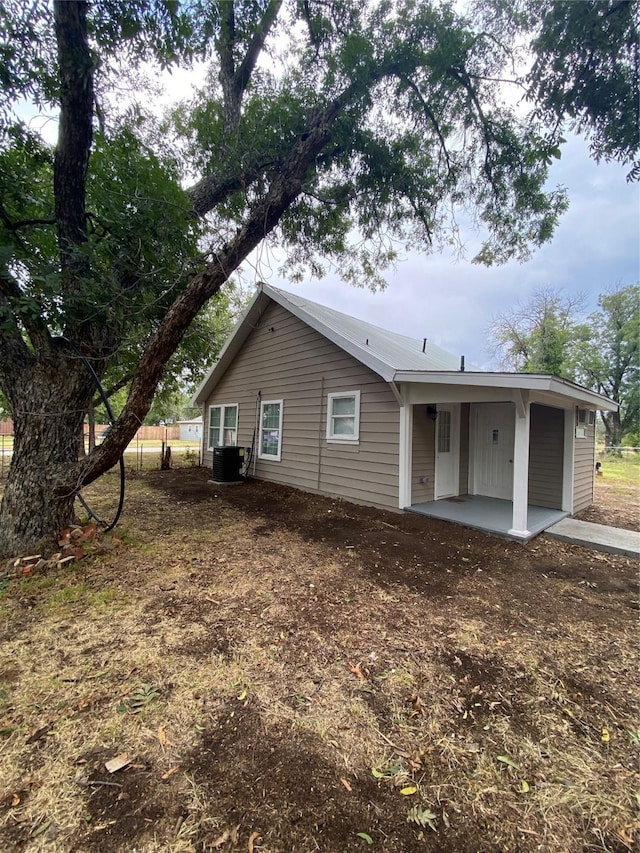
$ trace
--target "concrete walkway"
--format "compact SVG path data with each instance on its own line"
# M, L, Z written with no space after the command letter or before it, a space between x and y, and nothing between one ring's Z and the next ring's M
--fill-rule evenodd
M581 545L600 551L632 557L640 558L640 532L622 529L609 526L582 521L571 518L564 518L546 529L545 534L569 543Z

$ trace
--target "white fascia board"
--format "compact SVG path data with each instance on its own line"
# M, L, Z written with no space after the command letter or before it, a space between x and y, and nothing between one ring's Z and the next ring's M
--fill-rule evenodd
M408 383L442 385L448 385L454 387L466 386L472 388L515 389L550 393L600 410L617 411L618 404L601 395L563 379L546 375L459 371L400 371L395 373L394 380L399 383Z
M306 312L303 308L288 300L283 293L272 289L266 283L263 287L264 293L307 325L377 374L386 382L391 382L396 372L395 368L368 351L366 347L344 336L331 327Z

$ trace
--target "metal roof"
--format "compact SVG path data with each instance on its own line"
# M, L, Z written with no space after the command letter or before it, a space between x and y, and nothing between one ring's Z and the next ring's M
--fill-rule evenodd
M247 307L221 351L217 362L211 367L192 399L192 405L204 403L226 371L271 301L275 302L376 373L385 381L395 385L399 383L502 388L517 388L551 394L558 401L574 400L598 408L616 410L618 405L604 397L567 380L545 375L514 373L491 373L466 364L464 372L460 370L460 358L427 341L418 340L386 330L291 293L262 283Z
M325 327L325 331L330 330L338 334L342 340L342 349L347 342L362 354L358 359L367 364L371 358L375 358L387 366L392 374L398 371L408 371L459 370L461 358L428 341L419 340L390 331L342 313L294 294L264 285L264 292L276 299L283 307L287 307L301 319L312 320ZM355 354L350 347L351 355Z

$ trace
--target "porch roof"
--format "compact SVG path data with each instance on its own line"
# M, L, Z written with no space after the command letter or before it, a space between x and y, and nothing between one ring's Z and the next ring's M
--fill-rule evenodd
M555 401L559 404L569 401L589 408L616 412L620 406L606 397L567 380L552 375L498 372L452 371L425 371L403 370L395 372L393 380L397 385L411 384L420 386L431 385L440 389L444 387L456 389L455 401L463 400L467 388L468 399L472 401L478 400L478 390L485 389L504 391L504 400L512 399L513 392L522 391L530 392L534 396L551 404Z

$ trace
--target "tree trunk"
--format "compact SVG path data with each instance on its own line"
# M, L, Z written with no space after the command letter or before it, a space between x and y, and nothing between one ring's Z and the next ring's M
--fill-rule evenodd
M59 359L52 359L45 364L41 362L33 366L29 380L15 383L9 400L14 418L14 446L8 477L0 506L0 555L12 555L30 551L44 539L51 545L56 533L68 526L73 520L75 494L73 490L60 485L61 478L72 466L77 466L79 443L82 434L84 414L90 398L90 384L79 369L63 371ZM63 373L65 382L59 381Z
M619 412L608 412L603 414L602 418L605 428L605 448L620 447L622 439L622 426Z

